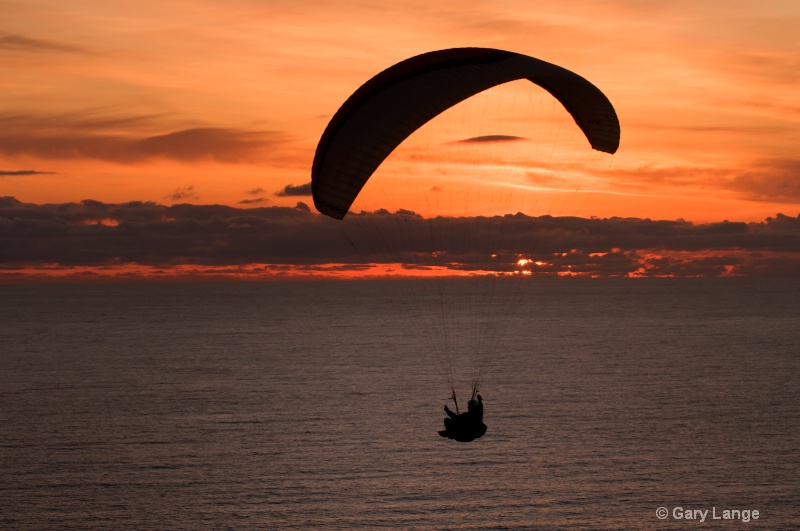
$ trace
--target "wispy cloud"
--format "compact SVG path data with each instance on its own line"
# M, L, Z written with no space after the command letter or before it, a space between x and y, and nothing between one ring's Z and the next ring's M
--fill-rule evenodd
M800 159L774 159L761 161L735 173L728 183L721 184L737 191L746 197L755 200L763 200L782 201L794 204L800 211Z
M196 128L145 138L133 140L130 144L130 156L134 158L150 158L159 157L170 158L185 161L193 161L203 159L215 159L226 162L234 162L252 160L268 144L276 140L274 133L245 131L232 129L210 128Z
M26 117L7 116L0 116L4 126L0 133L0 154L11 156L27 155L47 159L89 159L131 164L157 159L168 159L186 162L216 161L229 163L263 161L273 157L280 158L279 149L287 143L285 135L272 131L253 131L240 129L211 127L185 129L157 135L143 135L132 132L109 131L103 126L88 127L76 122L71 118L56 117L50 122L40 119L30 120Z
M18 176L41 175L46 175L55 174L56 172L49 171L31 170L0 170L0 176Z
M596 173L603 174L607 184L619 190L632 190L645 191L654 187L669 190L695 190L699 194L711 189L731 194L739 198L752 201L765 201L777 203L786 203L788 207L796 206L800 201L800 159L790 158L775 158L758 160L733 166L646 166L612 170Z
M458 141L458 143L493 143L512 142L526 140L525 138L517 136L507 135L501 135L498 134L494 135L486 135L468 138Z
M176 188L176 190L164 197L168 199L174 202L189 199L196 199L199 197L195 190L194 185L188 185L190 186Z
M83 54L89 54L92 53L83 48L71 45L49 40L27 37L22 35L6 33L0 33L0 50L4 50L30 52L53 52Z
M261 197L257 197L259 198L248 199L244 199L239 201L239 204L246 205L263 205L269 203L269 199Z

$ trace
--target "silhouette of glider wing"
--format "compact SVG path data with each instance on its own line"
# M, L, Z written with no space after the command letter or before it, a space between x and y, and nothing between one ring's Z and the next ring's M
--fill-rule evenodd
M571 115L595 150L614 154L619 145L620 127L614 108L603 93L586 79L564 68L528 56L501 50L481 48L455 48L426 53L400 62L373 77L348 98L329 122L318 144L312 168L312 190L315 206L321 213L342 220L368 179L390 153L417 129L447 109L476 94L495 86L512 81L526 79L543 88L555 97Z

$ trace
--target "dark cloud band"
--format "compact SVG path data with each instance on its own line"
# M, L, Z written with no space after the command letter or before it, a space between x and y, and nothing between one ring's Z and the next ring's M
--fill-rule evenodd
M314 213L303 202L294 207L235 208L230 206L181 204L168 206L150 202L106 203L88 200L77 203L31 205L10 197L0 198L0 265L8 268L47 264L95 266L130 263L165 266L191 264L215 266L258 263L306 266L338 263L358 267L371 263L394 263L408 269L444 267L460 271L511 271L522 256L544 274L570 273L602 276L675 274L681 276L735 274L800 274L800 217L779 215L759 223L724 222L707 224L630 218L588 219L574 217L528 216L521 214L491 217L426 219L407 211L391 214L385 211L350 215L342 223Z

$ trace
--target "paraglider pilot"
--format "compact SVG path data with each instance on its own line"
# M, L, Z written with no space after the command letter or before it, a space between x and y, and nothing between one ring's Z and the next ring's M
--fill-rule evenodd
M445 430L438 432L441 436L461 442L469 442L484 435L486 431L487 427L483 422L483 405L481 396L477 393L477 400L474 398L468 402L468 411L461 414L453 413L446 404L444 409L448 416L444 420Z

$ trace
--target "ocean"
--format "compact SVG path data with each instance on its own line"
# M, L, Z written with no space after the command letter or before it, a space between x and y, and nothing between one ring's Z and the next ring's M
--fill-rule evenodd
M726 279L528 279L501 317L503 330L481 383L488 433L470 444L438 437L449 395L423 322L409 304L396 300L397 282L411 282L424 293L432 281L319 281L200 283L106 283L0 286L0 529L27 529L692 529L712 525L733 529L800 529L800 278ZM468 382L458 381L459 393L469 395ZM450 363L467 366L457 351Z

